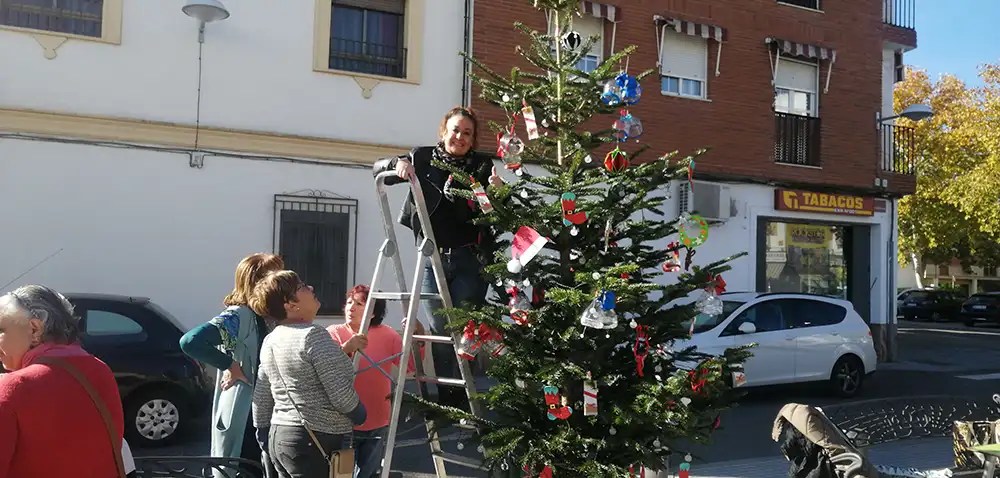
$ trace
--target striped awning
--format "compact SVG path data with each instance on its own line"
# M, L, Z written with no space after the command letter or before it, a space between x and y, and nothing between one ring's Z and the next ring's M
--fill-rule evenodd
M706 39L712 38L719 42L723 41L725 30L721 27L673 18L663 18L663 22L667 25L671 26L676 32L693 36L699 36ZM655 17L658 19L663 17Z
M769 45L773 45L783 54L813 59L825 60L829 59L836 60L836 50L813 45L800 43L774 38L768 38L764 41Z
M621 18L621 10L613 5L604 4L588 0L581 0L580 5L581 12L584 14L588 14L598 18L603 18L612 22L618 22Z

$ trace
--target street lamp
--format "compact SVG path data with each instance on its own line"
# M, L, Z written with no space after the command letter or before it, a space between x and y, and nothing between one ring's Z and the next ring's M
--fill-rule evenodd
M880 111L876 113L876 127L877 129L883 124L889 121L899 118L904 118L915 122L927 119L933 116L934 112L930 106L918 103L907 107L899 114L882 118Z
M188 16L199 21L199 33L198 39L199 43L204 43L204 36L205 24L226 19L231 15L220 0L189 0L182 8L182 12Z

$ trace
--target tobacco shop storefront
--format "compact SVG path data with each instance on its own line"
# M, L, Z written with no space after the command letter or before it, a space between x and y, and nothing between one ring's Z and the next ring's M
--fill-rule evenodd
M879 248L885 214L875 214L884 211L885 202L874 198L793 190L775 189L773 213L757 215L756 289L760 292L801 292L841 298L851 301L860 315L869 323L872 317L873 290L884 268L872 263L876 256L882 256L881 250L874 254L873 248ZM878 212L876 202L883 210Z

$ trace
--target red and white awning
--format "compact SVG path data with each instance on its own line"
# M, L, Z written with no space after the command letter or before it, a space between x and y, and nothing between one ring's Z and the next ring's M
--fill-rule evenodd
M774 38L768 38L764 41L770 45L774 45L782 54L813 59L836 61L836 50L813 45L800 43Z
M580 9L583 14L588 14L598 18L602 18L614 23L620 21L621 11L616 6L612 5L604 4L588 0L581 0L580 5Z
M836 62L837 54L836 50L809 44L799 43L770 37L765 39L765 42L768 46L768 54L771 61L772 73L772 85L774 85L777 77L777 72L780 65L780 59L782 55L798 57L822 61L828 61L827 74L823 92L824 94L828 93L831 74L834 63ZM773 49L774 55L770 54Z
M718 42L722 42L725 32L723 28L708 24L705 24L673 18L654 17L655 20L660 21L671 28L678 33L701 37L707 39L711 38Z

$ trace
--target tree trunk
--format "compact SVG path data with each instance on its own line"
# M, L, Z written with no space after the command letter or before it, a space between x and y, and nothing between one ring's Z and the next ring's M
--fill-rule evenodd
M917 287L921 289L924 287L922 278L923 272L923 262L919 256L915 253L911 252L910 255L911 259L911 263L914 271L915 280Z

